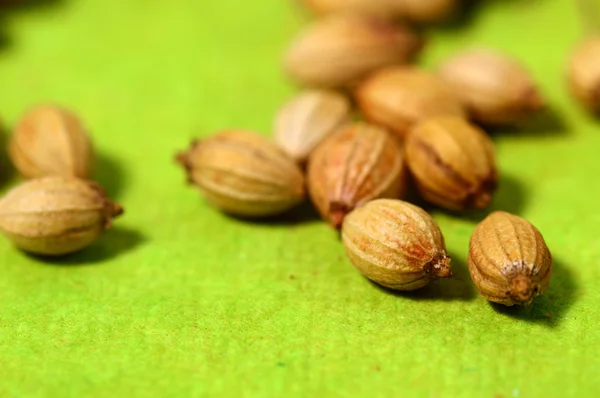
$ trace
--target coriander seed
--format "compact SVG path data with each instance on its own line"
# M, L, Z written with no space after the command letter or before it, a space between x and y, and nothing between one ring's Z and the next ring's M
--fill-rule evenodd
M423 198L432 203L450 210L460 210L474 208L483 208L489 205L497 185L498 179L492 140L481 130L460 117L437 117L423 122L410 131L406 140L406 149L407 163L415 180L418 189Z
M477 226L471 238L468 263L471 276L474 283L482 296L488 300L509 306L516 305L529 305L535 297L544 293L548 287L552 270L552 256L539 230L523 218L501 211L492 213Z
M122 207L109 199L103 189L96 183L71 177L50 176L26 182L8 192L0 201L0 230L19 248L28 252L41 255L58 256L79 251L94 242L112 223L112 219L124 213Z
M66 109L53 105L42 105L34 108L25 114L16 127L9 145L9 156L17 169L25 178L36 178L53 175L59 175L69 177L90 178L92 173L94 158L92 144L87 132L79 118Z
M399 200L379 199L370 202L354 210L345 218L342 228L342 239L348 256L353 265L366 277L381 285L392 289L406 291L414 290L424 286L436 278L445 278L451 276L450 265L450 257L446 251L443 237L439 228L430 215L417 206Z
M277 215L302 202L305 196L304 179L299 167L284 153L266 138L256 133L240 130L231 130L221 132L210 138L193 142L189 150L178 155L177 160L186 170L190 182L202 190L208 201L225 212L233 215L256 218Z

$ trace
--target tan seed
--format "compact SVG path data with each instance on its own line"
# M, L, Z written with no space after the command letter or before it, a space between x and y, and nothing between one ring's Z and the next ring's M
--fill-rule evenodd
M293 42L285 57L285 68L291 77L299 83L307 86L328 87L339 87L350 86L369 73L387 65L408 63L422 48L422 39L407 27L368 16L344 13L328 16L314 23Z
M364 275L375 282L391 289L407 291L414 290L424 286L434 279L451 276L450 259L446 251L443 237L439 228L433 219L421 208L400 200L381 199L372 201L348 214L344 221L342 229L342 238L348 256L355 267Z
M92 144L82 123L73 113L60 107L52 105L44 105L34 108L26 113L16 127L9 146L9 154L15 166L22 175L27 178L37 178L45 176L56 175L84 178L91 178L94 158Z
M189 150L178 155L178 161L186 168L189 181L200 188L209 202L227 213L245 217L262 217L280 214L301 202L305 195L303 176L297 165L274 144L264 137L248 131L231 130L222 132L208 139L193 142Z
M376 72L370 76L357 87L355 94L357 102L366 119L391 130L400 138L404 138L409 129L420 121L436 116L450 115L455 116L467 116L458 98L452 91L450 87L434 74L412 67L392 67Z
M104 230L110 227L112 219L123 212L121 206L109 200L104 191L95 183L70 177L53 176L29 181L9 191L0 202L0 229L18 248L34 254L56 256L78 251L94 242Z
M593 112L600 112L600 34L598 34L587 38L577 45L570 59L568 67L568 81L572 94L586 107Z
M497 175L493 144L490 138L479 128L458 117L437 117L424 122L416 126L409 134L406 141L406 149L407 163L415 179L417 187L424 198L432 203L451 210L457 210L486 207L490 203L497 184Z
M328 221L334 228L340 228L345 215L358 206L376 198L400 198L405 188L405 175L404 156L398 143L385 131L377 127L362 123L354 123L341 129L328 138L314 151L309 160L308 171L308 182L311 199L324 219Z
M451 85L464 103L472 118L479 123L491 125L508 125L517 123L543 108L543 100L529 72L516 61L507 56L500 53L488 50L470 50L458 54L445 62L439 69L440 76Z
M552 268L552 258L549 250L541 234L531 223L520 217L504 212L498 211L491 214L477 226L471 238L469 253L469 269L474 283L482 296L488 300L510 306L515 304L528 306L535 297L544 293L548 289Z
M275 126L275 140L281 148L285 152L299 164L304 164L312 150L325 138L342 125L350 120L351 105L346 97L333 91L312 90L301 93L283 106L276 117Z

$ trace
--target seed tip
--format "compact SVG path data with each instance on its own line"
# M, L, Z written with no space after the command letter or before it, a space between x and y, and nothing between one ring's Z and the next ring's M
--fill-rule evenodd
M537 111L541 110L545 106L545 102L538 90L534 87L530 87L524 94L523 98L523 102L528 110Z
M438 278L448 278L452 276L450 265L450 257L445 254L442 258L433 265L433 274Z
M338 202L331 202L329 210L329 217L331 225L337 230L341 229L345 216L352 210L345 204Z
M342 211L335 211L330 214L330 221L333 227L338 230L341 229L346 213Z
M124 208L120 205L117 203L113 202L111 205L111 214L113 218L122 215L124 212Z
M176 162L185 167L187 167L188 163L188 153L186 152L180 152L176 154L175 158Z
M515 303L522 305L529 305L533 299L534 293L534 287L530 278L530 277L523 275L518 275L512 279L510 283L509 294Z
M190 164L190 154L195 150L193 149L197 148L201 141L197 139L195 139L191 141L189 149L186 151L182 151L177 153L175 157L176 162L188 169L191 167Z
M473 207L477 209L483 209L489 206L492 201L493 197L493 193L496 189L497 185L497 177L495 173L483 182L478 189L478 190L470 194L467 198L467 207Z
M480 209L487 207L491 202L492 198L492 197L491 193L487 191L483 191L478 194L474 197L474 207Z

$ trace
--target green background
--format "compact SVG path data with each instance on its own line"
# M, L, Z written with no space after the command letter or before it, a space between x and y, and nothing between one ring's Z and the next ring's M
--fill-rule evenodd
M565 91L564 65L569 49L585 31L574 0L486 0L454 25L433 29L422 62L429 68L465 45L489 45L521 58L538 80L554 111L518 129L495 133L502 182L492 207L524 215L542 231L556 259L550 291L527 309L494 307L476 294L466 270L468 239L481 213L465 217L434 211L453 257L455 279L439 281L413 294L391 294L364 280L348 262L336 234L305 208L268 223L253 224L231 219L210 208L196 191L184 185L184 175L171 158L192 139L228 127L252 128L268 134L276 108L296 90L280 71L280 56L292 36L307 22L306 16L286 0L56 0L0 11L0 114L10 127L33 103L55 101L75 109L90 128L101 156L96 177L128 211L99 242L85 251L59 261L42 261L17 251L5 239L0 240L0 397L165 396L262 396L545 397L590 396L600 388L599 272L600 123L581 110ZM4 190L19 180L4 161L1 172Z

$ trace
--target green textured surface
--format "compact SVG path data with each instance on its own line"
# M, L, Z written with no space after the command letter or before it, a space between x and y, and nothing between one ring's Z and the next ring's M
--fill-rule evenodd
M11 126L28 106L41 101L55 101L76 109L91 129L102 156L97 177L128 212L97 245L60 263L41 262L17 251L0 239L0 397L185 396L267 396L546 397L589 396L600 388L599 261L598 227L600 123L587 116L570 99L564 89L563 66L566 52L583 31L572 0L486 1L462 26L434 31L423 61L429 67L459 48L473 44L489 45L519 56L536 75L557 116L520 130L496 136L502 183L493 207L522 214L541 229L557 261L550 291L527 309L500 309L492 306L474 292L465 264L469 236L476 221L434 212L446 237L456 275L410 295L390 295L364 280L349 264L334 231L300 211L273 224L250 224L230 219L208 207L198 194L185 186L183 173L172 163L173 152L187 146L189 138L237 125L268 133L274 111L294 90L279 71L279 57L289 39L305 22L300 13L283 0L176 0L57 0L20 10L1 11L0 78L0 114ZM3 188L17 180L13 175Z

